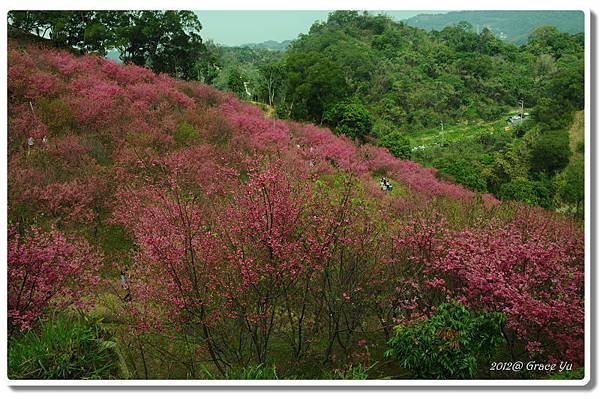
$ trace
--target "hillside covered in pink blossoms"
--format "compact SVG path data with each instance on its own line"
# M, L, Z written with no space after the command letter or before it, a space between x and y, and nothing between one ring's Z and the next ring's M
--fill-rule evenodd
M133 378L225 378L241 366L272 365L282 378L324 378L310 373L325 368L335 375L361 367L374 371L370 377L410 378L403 363L384 360L387 344L401 325L409 327L432 317L443 303L459 303L472 314L501 313L504 321L495 361L568 361L581 368L584 356L584 231L574 219L521 203L503 202L439 179L435 170L392 156L387 149L359 143L319 126L269 118L258 108L198 82L178 80L134 65L120 65L96 56L84 56L10 39L8 53L8 318L10 336L28 333L58 312L74 312L102 318ZM440 348L461 349L460 330L438 334ZM478 377L488 379L489 364L478 363ZM381 177L392 183L393 191L381 190Z

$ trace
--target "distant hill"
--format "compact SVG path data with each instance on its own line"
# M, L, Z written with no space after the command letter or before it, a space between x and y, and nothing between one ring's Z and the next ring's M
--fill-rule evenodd
M529 33L541 25L553 25L561 31L572 34L584 31L584 13L580 11L456 11L443 14L421 14L403 21L409 25L427 30L439 30L463 21L469 22L477 30L481 30L486 27L492 31L498 38L518 44L526 44Z
M285 51L291 43L291 40L287 40L279 42L273 40L269 40L264 42L258 43L253 43L245 44L238 47L257 48L268 49L276 51Z

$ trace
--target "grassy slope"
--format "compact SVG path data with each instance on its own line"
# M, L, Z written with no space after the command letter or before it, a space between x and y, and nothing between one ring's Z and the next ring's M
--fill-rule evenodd
M569 131L569 139L571 151L575 154L576 152L577 144L584 141L585 136L584 121L584 111L576 111L574 117L573 123Z
M498 121L486 122L481 121L474 123L470 123L466 122L454 125L444 125L443 133L440 125L436 128L423 130L409 134L412 147L421 146L431 146L437 144L457 142L467 139L476 137L482 134L504 132L507 125L506 118L517 113L517 110L502 116Z

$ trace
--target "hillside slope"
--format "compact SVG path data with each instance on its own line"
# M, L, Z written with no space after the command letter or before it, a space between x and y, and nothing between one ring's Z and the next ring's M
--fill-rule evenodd
M48 318L65 309L68 297L86 313L111 322L110 331L132 378L207 378L232 376L243 365L276 367L281 378L324 378L356 364L386 364L368 370L370 378L411 375L397 363L383 362L383 354L394 327L430 317L439 305L456 299L475 312L504 312L507 342L502 344L502 354L513 348L541 359L558 358L583 364L583 230L574 220L534 207L500 201L437 179L435 170L392 157L387 150L357 143L317 126L266 118L260 109L199 83L181 81L131 65L118 65L103 58L10 42L8 56L8 116L9 324L12 334L32 328L39 318ZM68 286L60 300L32 309L18 301L24 288L33 293L56 284ZM28 270L57 253L62 257L59 265L70 272L68 279L56 279L54 273L39 275L40 284L27 284ZM472 375L487 376L487 362L472 371ZM380 190L382 175L394 186L391 191ZM85 286L78 277L80 269L91 276ZM56 251L49 242L70 250L65 254Z

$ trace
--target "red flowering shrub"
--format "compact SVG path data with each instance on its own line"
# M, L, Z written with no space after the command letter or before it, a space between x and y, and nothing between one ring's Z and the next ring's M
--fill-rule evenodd
M25 98L31 100L41 96L56 96L60 83L59 78L54 75L45 72L41 72L29 76L27 86L27 90L25 94Z
M485 228L461 231L451 235L445 240L437 258L432 261L430 271L435 277L428 282L431 287L440 287L448 296L457 298L471 308L505 313L507 317L507 326L511 333L511 354L517 358L524 349L531 356L553 357L583 364L583 332L584 315L582 237L572 234L561 236L555 233L566 230L555 224L554 232L548 229L548 220L534 220L529 216L527 225L518 219L504 225L491 224ZM533 218L541 218L543 214L537 214ZM527 217L522 212L518 216Z
M71 90L77 93L77 96L72 98L71 107L75 116L81 124L92 126L96 126L101 128L107 126L114 118L114 106L117 96L121 95L121 88L117 85L97 78L74 80L70 85Z
M41 202L40 208L46 211L49 216L56 217L60 217L64 221L77 221L83 223L90 223L94 217L94 213L91 204L93 200L93 196L96 186L94 181L87 183L82 183L77 180L73 180L65 183L53 183L46 186L37 196Z
M92 252L90 247L82 243L69 243L61 233L55 230L45 233L34 228L29 235L22 236L15 226L9 226L7 258L8 268L8 316L9 332L29 330L48 308L60 308L73 303L81 305L85 295L89 293L88 288L96 282L96 275L99 264L97 258Z

